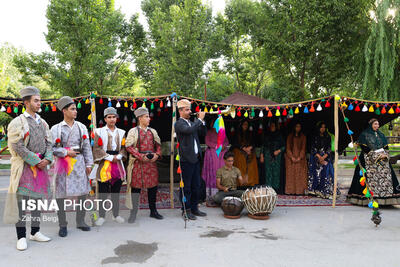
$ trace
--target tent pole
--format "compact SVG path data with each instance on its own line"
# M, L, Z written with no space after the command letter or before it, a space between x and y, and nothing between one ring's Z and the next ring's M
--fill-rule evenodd
M96 98L92 99L91 100L91 112L92 116L90 117L92 117L93 131L97 128L97 124L96 111L96 103L95 105Z
M90 96L91 108L91 122L93 126L92 131L94 132L97 127L96 109L96 105L95 104L96 98L91 98L91 95L94 93L92 92L91 91L89 98ZM99 186L97 180L95 183L95 196L97 200L98 196Z
M171 136L170 155L170 197L171 207L173 210L174 206L174 158L174 154L175 146L174 142L175 140L174 135L175 131L174 127L176 120L176 97L173 97L172 102L172 117Z
M339 112L338 101L335 96L334 101L334 115L335 135L335 147L334 172L334 179L333 196L332 207L335 208L337 195L337 190L338 170L338 152L339 132Z

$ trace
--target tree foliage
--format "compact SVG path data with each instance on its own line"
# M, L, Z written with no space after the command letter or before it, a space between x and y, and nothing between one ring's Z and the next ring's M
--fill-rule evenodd
M202 0L143 0L141 7L148 23L146 32L135 14L127 21L119 10L115 10L113 0L50 0L47 12L48 31L46 38L52 52L38 54L1 51L0 92L14 96L22 84L47 83L53 96L64 94L74 96L86 94L91 91L96 91L100 94L127 95L153 95L168 94L173 91L181 95L204 98L204 85L207 84L207 100L219 101L236 90L266 98L282 103L335 94L375 99L390 100L400 100L400 50L399 39L400 19L399 13L400 0L330 0L228 0L224 12L213 16L211 7ZM14 57L13 65L9 62L11 53Z
M218 47L220 42L217 40L219 27L214 27L214 20L212 16L211 8L201 2L201 0L167 1L144 0L142 3L142 8L147 18L149 26L147 45L138 61L137 68L150 94L160 94L173 91L185 95L198 97L201 94L199 88L203 86L199 81L203 73L203 69L207 61L218 56Z
M365 45L365 57L364 72L363 95L368 98L386 100L400 100L400 33L400 18L399 13L400 1L396 0L383 0L377 2L378 4L373 12L371 12L372 17L371 22L371 33Z
M22 75L17 68L14 63L13 59L17 56L22 57L26 55L25 51L18 49L7 43L5 43L0 45L0 96L5 97L11 97L16 98L20 97L19 90L28 85L32 85L41 88L42 94L44 97L48 97L52 95L51 89L41 77L34 77L31 81L27 82L22 79Z
M61 94L67 94L73 96L81 95L93 91L103 94L132 86L132 74L126 64L134 61L135 56L141 48L144 38L144 31L142 26L138 21L137 15L132 16L127 22L120 11L113 8L113 1L105 0L101 1L95 0L51 0L47 10L48 28L46 39L52 51L51 53L43 53L39 55L30 54L22 57L17 57L15 61L24 78L27 82L35 76L43 76L52 88L57 88ZM126 81L121 83L120 79L126 75ZM122 85L121 89L117 87Z
M265 54L271 65L270 69L273 79L280 88L290 89L290 96L292 100L300 100L321 95L331 94L334 89L343 87L347 78L351 76L356 76L357 64L357 59L368 33L368 20L365 15L369 9L371 1L367 0L353 0L335 1L313 0L308 1L290 0L272 0L259 3L258 13L261 17L257 19L258 25L266 26L254 28L255 37L260 45L265 49Z

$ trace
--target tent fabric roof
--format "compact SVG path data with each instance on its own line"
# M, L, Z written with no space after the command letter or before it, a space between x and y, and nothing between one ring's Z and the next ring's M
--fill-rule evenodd
M219 103L233 104L236 105L274 105L278 104L278 103L262 98L256 96L245 94L241 92L238 91L220 101Z

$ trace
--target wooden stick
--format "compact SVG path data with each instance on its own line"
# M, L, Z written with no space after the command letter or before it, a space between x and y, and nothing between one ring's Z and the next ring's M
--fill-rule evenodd
M323 99L327 99L334 98L334 96L330 96L322 97L314 99L309 99L311 100L297 102L287 103L279 104L281 103L274 104L270 104L264 105L266 104L260 105L245 104L241 105L228 103L209 101L203 100L190 97L183 96L180 98L184 98L195 102L200 102L210 104L216 104L222 106L242 107L246 108L257 107L265 108L266 107L280 107L291 106L301 104L309 103L322 100Z
M399 101L376 101L372 100L360 99L352 97L345 97L349 100L354 100L354 101L356 100L362 102L374 103L383 104L399 104Z
M174 154L175 146L174 142L175 140L174 136L175 130L174 126L176 121L176 106L177 100L175 96L172 100L172 118L171 135L170 154L170 195L171 207L173 210L174 206L174 180Z
M170 96L171 95L167 95L149 96L133 96L122 95L118 96L106 95L100 95L96 97L103 98L109 98L113 100L138 100L140 101L146 99L146 100L155 99L163 100Z
M91 111L92 117L91 115L93 127L93 132L97 127L97 122L96 113L96 109L95 98L93 99L91 99Z
M96 111L96 107L95 102L96 102L96 98L90 98L91 104L91 122L93 126L92 131L96 131L95 130L97 127ZM96 180L95 191L95 197L98 198L99 189L98 187L98 183ZM89 97L90 97L93 92L92 92Z
M0 104L7 103L19 103L23 104L23 103L22 99L16 99L0 98ZM43 99L42 98L41 103L53 103L58 102L59 99ZM88 96L82 96L72 97L73 100L81 99L85 98L90 97L90 95Z
M334 98L334 115L335 135L335 147L334 172L334 179L333 196L332 207L335 208L337 195L337 190L338 170L338 152L339 132L339 123L338 119L339 111L338 102L339 101Z

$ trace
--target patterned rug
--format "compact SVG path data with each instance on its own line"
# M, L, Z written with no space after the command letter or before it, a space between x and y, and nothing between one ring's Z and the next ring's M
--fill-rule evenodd
M282 195L278 195L277 206L286 207L302 207L325 206L332 206L332 199L323 199L318 197L312 196L304 196ZM171 209L171 203L169 185L167 184L162 184L158 186L157 202L156 203L157 209ZM341 193L336 200L336 206L350 206L352 205L346 202L346 195L348 191L348 188L339 188ZM148 202L147 190L145 189L141 191L140 203L139 209L149 209ZM120 199L120 210L129 210L125 205L126 185L121 186ZM179 200L179 188L174 186L174 208L179 209L181 208L181 204ZM207 201L205 204L209 207L219 207ZM66 211L68 212L72 212L72 207L68 207ZM89 197L89 199L95 199L94 195L93 197Z
M299 207L310 206L332 206L332 199L323 199L318 197L312 196L304 196L282 195L278 195L277 206ZM159 185L157 197L157 209L167 209L171 208L171 204L170 195L169 185ZM341 194L337 197L336 202L336 206L350 206L352 205L346 202L346 195L349 188L340 188ZM148 209L148 203L147 190L142 190L140 198L140 209ZM174 208L181 208L181 204L179 200L179 188L174 187ZM125 198L126 186L121 187L121 193L120 200L122 209L126 209L125 204Z

